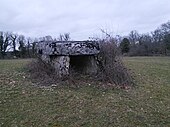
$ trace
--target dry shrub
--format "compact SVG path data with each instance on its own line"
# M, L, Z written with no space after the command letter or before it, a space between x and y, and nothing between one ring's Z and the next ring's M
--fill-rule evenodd
M101 47L100 52L97 58L98 64L98 65L100 69L98 76L102 81L106 82L122 87L127 87L133 85L133 80L130 73L123 63L123 62L120 55L118 54L120 54L116 44L115 45L114 39L110 38L111 39L105 39L101 41L100 42Z
M28 66L28 70L30 74L30 79L31 77L32 82L39 84L37 85L47 86L55 83L59 81L57 80L58 78L56 77L54 69L50 64L46 63L39 58L36 59L31 61L27 66Z
M31 81L39 86L49 86L56 85L54 86L70 85L72 87L77 87L77 84L79 84L79 80L80 81L78 76L79 74L73 70L71 69L70 68L69 76L62 77L62 78L57 75L53 66L52 67L50 63L48 63L44 62L40 57L37 57L37 59L32 60L27 66L29 74L29 78L30 76ZM75 78L76 77L78 78Z

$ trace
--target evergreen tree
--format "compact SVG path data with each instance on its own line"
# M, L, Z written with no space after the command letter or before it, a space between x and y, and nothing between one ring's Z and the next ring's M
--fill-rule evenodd
M121 52L124 53L128 53L130 49L130 43L128 39L126 38L124 38L120 44Z

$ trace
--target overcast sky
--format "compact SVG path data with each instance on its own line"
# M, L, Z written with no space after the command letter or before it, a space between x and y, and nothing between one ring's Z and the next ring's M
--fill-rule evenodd
M149 32L157 28L161 24L167 22L170 18L170 0L0 0L0 31L11 31L28 36L35 37L39 37L48 35L52 35L53 37L57 37L60 33L64 33L69 32L72 39L77 40L83 40L93 36L100 36L100 29L106 29L114 35L121 34L119 35L124 35L128 34L132 30L137 30L141 33Z

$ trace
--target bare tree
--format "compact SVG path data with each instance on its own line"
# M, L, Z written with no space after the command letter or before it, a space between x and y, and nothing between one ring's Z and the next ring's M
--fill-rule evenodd
M31 45L32 55L32 57L35 57L36 51L36 44L40 41L36 38L32 41Z
M63 39L63 35L61 33L58 38L59 41L65 41Z
M12 33L10 37L11 37L12 44L13 52L15 56L17 55L16 51L17 41L18 36L19 35L15 34Z
M170 21L168 21L168 22L161 25L161 29L163 36L163 48L165 55L167 55L167 51L170 51Z
M69 41L70 39L70 33L65 33L64 35L64 39L65 41Z
M32 39L29 37L26 39L27 43L27 51L28 57L31 57L30 51Z
M170 21L168 21L168 22L161 25L161 29L164 34L170 34Z
M166 46L164 40L165 37L167 33L167 29L166 31L164 26L163 28L162 26L158 28L152 32L151 32L153 40L154 45L153 45L155 48L155 52L161 54L165 54L166 56Z
M140 34L135 30L134 30L130 32L129 36L129 40L132 45L133 45L137 42L138 42L140 38Z
M60 34L58 38L59 41L68 41L72 38L70 38L70 33L66 33L64 34Z
M0 53L3 59L4 57L6 52L11 44L10 37L10 33L8 32L0 32Z
M20 53L20 57L25 57L26 56L26 52L25 41L25 36L24 35L20 35L18 38L19 47Z

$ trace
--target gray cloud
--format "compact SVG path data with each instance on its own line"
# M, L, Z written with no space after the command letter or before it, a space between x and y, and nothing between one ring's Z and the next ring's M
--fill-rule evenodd
M25 35L34 37L39 36L51 35L55 37L61 33L70 32L72 39L88 39L89 36L100 35L100 28L106 29L114 34L119 34L123 35L135 29L141 32L148 32L153 30L161 24L169 20L170 20L170 7L169 9L170 1L168 0L142 0L144 1L136 0L47 0L1 0L0 17L0 30L7 31L12 31L20 33Z

